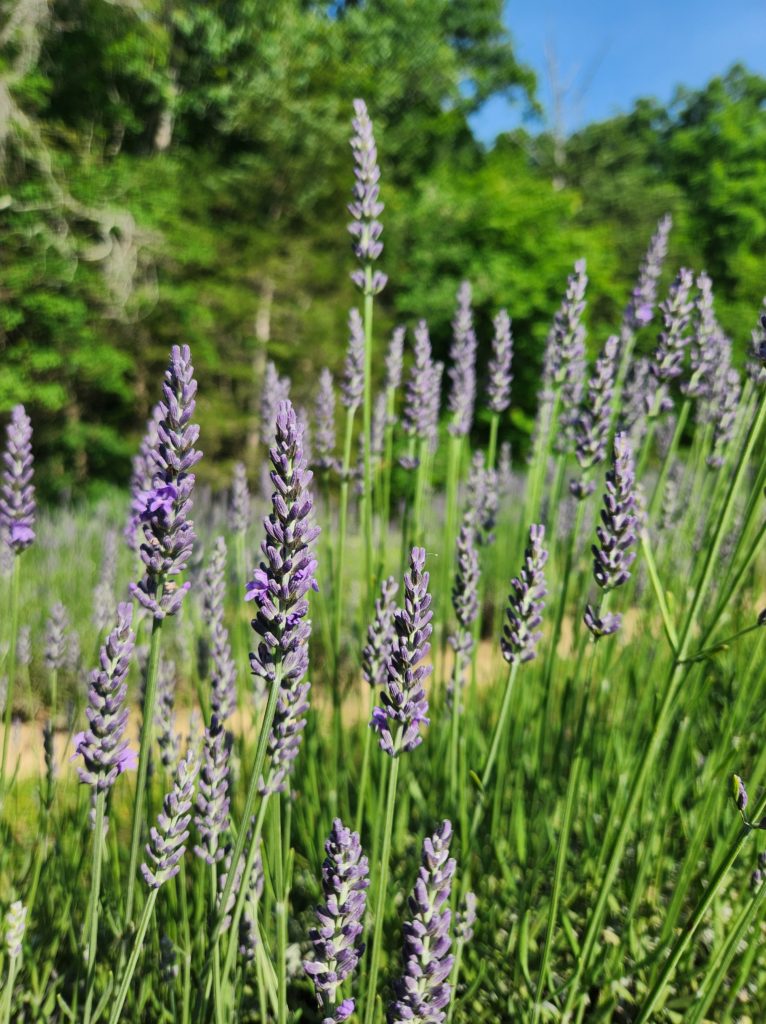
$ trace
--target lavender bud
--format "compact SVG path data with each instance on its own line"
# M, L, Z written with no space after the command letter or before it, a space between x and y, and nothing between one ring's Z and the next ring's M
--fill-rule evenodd
M455 667L454 672L447 685L447 702L450 709L455 698L455 688L460 693L463 687L465 669L469 663L474 646L472 628L479 612L478 589L480 573L478 555L474 544L475 530L469 514L464 520L458 535L456 546L457 565L452 590L452 602L458 626L454 633L449 637L449 641L455 652Z
M314 958L303 962L304 969L313 982L319 1007L334 1011L337 995L337 990L356 968L364 948L362 939L368 877L368 860L363 854L358 833L352 832L337 817L325 846L326 856L322 868L322 885L325 902L316 908L318 926L310 930L310 938L314 947Z
M595 638L599 638L614 634L619 630L622 622L622 616L618 614L614 613L603 612L596 608L592 604L587 604L583 619L586 626Z
M117 609L117 623L102 645L99 654L99 667L93 670L90 676L86 714L88 726L85 731L77 734L74 739L76 754L83 757L84 766L77 769L80 781L99 790L109 790L123 771L137 768L137 758L124 736L129 715L126 704L128 671L135 644L135 635L132 629L132 604L120 603Z
M5 916L5 943L8 956L12 959L18 958L21 954L26 928L27 909L19 899L11 904Z
M618 350L618 340L616 336L609 336L603 350L596 362L593 375L589 383L587 401L574 422L575 455L583 473L587 473L605 459L611 423L613 388ZM595 486L593 482L582 478L570 484L570 491L577 498L581 500L593 492Z
M329 470L334 468L336 464L335 453L336 441L335 418L335 394L332 375L328 369L324 368L320 373L319 384L315 407L314 433L315 445L315 467L320 470Z
M64 659L64 666L71 674L76 675L80 670L82 658L79 633L75 630L71 630L68 634L66 640L66 647Z
M473 937L473 929L476 919L476 910L477 900L476 896L472 891L468 891L465 895L462 908L458 912L456 918L455 934L458 941L464 943L469 942Z
M402 420L403 431L410 436L422 439L431 439L438 428L439 395L441 375L437 371L432 358L430 339L426 322L422 319L414 331L414 364L410 372L405 391L405 401Z
M172 986L179 973L176 948L168 935L163 933L160 942L160 977L164 984Z
M405 334L405 329L402 325L394 329L390 340L385 362L386 374L385 391L392 391L398 389L401 383L403 364L403 354Z
M449 856L452 827L446 819L432 837L424 840L421 866L409 903L412 919L404 924L403 974L394 984L395 998L388 1010L388 1024L418 1021L428 1024L441 1024L446 1015L444 1011L450 1000L449 978L454 959L450 952L451 942L450 931L451 915L449 903L455 860Z
M741 777L736 774L732 774L732 790L735 802L737 807L740 812L744 813L749 801L747 791L744 783Z
M506 411L510 404L512 376L511 370L513 354L513 342L511 328L511 320L506 310L501 310L494 319L494 331L492 355L489 365L489 378L487 388L487 405L492 412L499 415Z
M130 487L131 502L123 537L131 551L140 552L142 531L139 529L142 515L146 506L147 495L152 491L155 471L155 462L154 453L158 446L158 436L159 424L163 417L163 406L159 402L153 409L152 414L147 422L144 434L137 454L133 457Z
M385 432L387 421L387 401L385 392L380 392L376 397L373 407L371 420L370 443L370 451L372 459L376 465L380 464L384 453L385 437Z
M379 271L372 271L371 264L378 259L384 247L380 239L384 228L378 219L385 207L379 198L379 184L380 174L372 122L369 117L366 105L362 99L354 99L355 116L352 121L353 135L351 142L355 166L354 170L355 180L353 191L353 201L348 208L353 220L347 227L354 240L354 253L361 266L350 275L353 281L364 293L377 294L385 287L387 276Z
M10 549L17 555L31 545L35 538L34 527L36 510L33 487L32 427L23 405L18 405L11 411L11 417L6 429L7 438L5 450L2 457L3 469L0 479L0 534Z
M184 759L179 762L171 791L164 796L163 807L157 819L157 825L150 828L150 839L145 848L147 859L141 866L141 873L147 885L153 889L158 889L180 871L180 862L185 852L185 845L189 835L188 827L191 820L190 810L192 806L195 780L199 767L196 751L190 749Z
M529 544L525 552L524 564L518 578L512 580L501 644L502 655L509 664L522 663L533 659L536 655L536 646L543 633L536 630L542 621L542 614L546 592L544 569L549 554L543 546L545 526L532 524L529 533Z
M512 454L510 442L504 441L500 446L498 461L497 479L498 481L498 496L507 497L512 493L513 487Z
M275 489L272 498L272 513L263 520L266 536L260 547L264 558L246 589L246 600L254 600L256 613L251 625L260 638L257 651L249 656L253 673L270 687L279 682L280 692L268 747L271 759L269 778L261 783L262 792L282 790L298 751L309 685L301 683L308 669L308 644L311 628L307 596L310 590L316 590L316 561L310 547L320 531L313 521L310 485L312 474L306 467L298 422L291 403L282 402L277 416L275 445L269 450L272 464L271 480Z
M668 297L660 306L663 317L664 329L658 337L658 342L650 366L652 374L659 385L658 394L655 398L655 407L651 412L655 415L670 408L670 399L667 392L667 382L681 375L684 351L690 340L686 330L689 324L692 307L689 296L694 276L690 270L681 268L669 292Z
M276 366L272 361L267 361L261 395L260 414L260 440L265 445L269 445L273 437L275 421L280 404L289 399L290 389L290 378L279 376Z
M362 652L362 676L371 687L383 686L387 678L388 662L394 642L394 599L399 586L393 576L382 581L380 597L375 600L375 616L367 631L367 642Z
M450 354L452 364L448 372L452 384L448 402L448 407L452 417L449 427L450 433L457 436L463 436L469 433L472 425L476 390L476 358L477 340L473 325L473 315L471 305L471 285L465 280L460 286L457 295L458 306L453 323L453 341Z
M220 861L224 855L222 840L228 828L229 812L229 742L222 721L213 713L209 728L205 730L202 762L196 799L195 825L202 841L194 847L195 854L211 865Z
M766 380L766 313L762 313L759 317L759 321L757 326L752 332L752 349L755 362L748 365L748 370L751 377L757 385L762 385Z
M639 276L624 315L624 323L628 330L634 332L651 321L653 317L656 300L658 282L667 253L668 238L672 225L672 217L667 213L659 222L639 271Z
M233 472L229 506L229 526L233 533L245 533L250 523L250 495L248 485L246 467L242 462L235 462Z
M728 448L733 438L741 393L741 383L739 375L736 370L730 369L726 376L725 387L720 395L718 414L714 421L714 434L711 453L707 457L706 461L708 466L713 469L719 469L723 466Z
M226 585L226 571L227 549L223 537L217 537L210 562L203 575L203 617L209 631L211 650L211 709L224 723L236 709L236 667L232 654L228 631L224 624L224 609Z
M588 282L585 259L579 259L574 266L574 273L569 276L565 296L561 306L555 316L546 358L549 364L546 373L552 387L560 390L562 400L560 422L562 430L560 448L564 451L566 441L571 438L573 426L580 403L584 383L585 363L585 329L581 321L586 304L585 293Z
M28 625L24 625L19 628L17 643L17 660L19 665L28 667L31 663L32 658L31 637L31 627Z
M343 405L350 410L355 410L362 401L364 385L364 370L365 346L364 327L358 309L351 309L348 321L349 333L349 341L346 358L343 384L341 388Z
M694 301L694 324L690 346L691 372L689 380L681 383L681 391L687 398L705 398L710 393L719 357L719 345L717 340L722 332L717 322L713 308L712 280L704 271L697 278L696 283L698 294Z
M239 950L240 954L246 962L251 962L255 958L258 941L257 912L263 889L264 880L261 854L259 849L255 857L252 870L247 885L247 892L239 927Z
M633 455L625 435L619 433L615 436L612 468L606 473L606 489L601 516L602 523L597 528L598 545L592 545L594 560L594 578L599 587L606 591L613 589L625 583L630 577L629 568L637 555L630 549L636 542L636 523L634 486L635 480Z
M188 581L179 586L175 578L183 572L191 555L195 538L192 521L188 518L195 478L191 471L203 454L194 448L200 429L191 422L195 407L196 382L194 378L189 346L173 346L163 386L162 417L159 423L157 444L152 454L155 468L152 490L148 495L141 517L145 539L141 546L141 557L147 570L139 584L131 584L131 594L157 619L176 614L190 585Z
M485 457L483 451L477 451L473 455L468 484L468 491L470 498L470 507L467 514L475 531L476 542L482 547L491 544L495 538L494 532L499 506L499 493L497 471L485 468Z
M58 602L53 605L50 618L46 621L44 660L46 667L51 671L57 671L63 668L65 663L67 634L69 618L66 610L62 603Z
M157 687L157 695L154 721L161 762L165 768L171 768L177 763L180 745L180 737L175 730L175 716L174 712L176 679L176 666L173 661L161 659L158 670Z
M378 733L381 750L394 757L403 751L411 751L421 743L420 723L428 724L428 704L422 682L431 674L432 666L420 664L430 651L429 639L432 631L431 597L428 592L429 574L425 569L425 549L416 547L411 550L410 570L404 577L404 607L394 611L394 629L396 635L388 662L386 687L381 696L381 705L373 709L370 727Z

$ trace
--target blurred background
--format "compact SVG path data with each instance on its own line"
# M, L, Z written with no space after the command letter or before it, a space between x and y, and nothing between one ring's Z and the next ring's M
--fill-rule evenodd
M321 365L342 366L348 309L355 301L346 208L353 177L349 139L352 98L365 97L374 121L382 169L384 268L391 279L377 306L378 351L394 324L428 317L437 351L446 352L456 289L463 277L472 281L480 340L486 355L494 312L506 305L513 319L515 340L513 439L522 446L534 407L544 339L574 259L586 256L591 283L587 319L592 350L617 326L649 237L663 212L674 216L667 276L682 264L712 274L719 318L742 361L766 286L766 15L761 1L620 4L470 0L51 0L3 0L0 24L0 415L22 400L34 419L39 488L44 498L86 494L125 482L144 422L156 398L171 343L189 342L200 382L201 475L215 487L227 481L234 458L255 466L260 382L267 357L292 378L294 399L309 404Z

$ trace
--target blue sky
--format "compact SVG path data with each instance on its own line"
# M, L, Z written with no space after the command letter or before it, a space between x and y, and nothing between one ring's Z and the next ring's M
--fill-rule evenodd
M558 80L564 91L563 120L567 132L630 108L635 99L649 95L667 103L678 85L698 87L739 60L760 74L766 74L766 0L580 0L508 0L504 17L511 31L519 58L538 74L540 99L549 110L551 96L548 54L554 54ZM494 99L473 120L478 137L489 143L498 133L517 126L521 120L519 107Z

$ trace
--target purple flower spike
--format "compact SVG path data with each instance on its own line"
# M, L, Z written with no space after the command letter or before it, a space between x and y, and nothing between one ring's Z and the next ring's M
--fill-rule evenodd
M210 725L204 735L203 757L196 799L195 825L202 841L194 847L195 854L211 865L219 862L224 856L223 839L228 828L229 814L229 740L221 720L213 713Z
M190 812L194 795L194 783L199 767L196 751L190 748L183 760L179 762L171 791L164 797L163 808L158 816L157 825L150 829L150 840L145 848L147 859L141 866L141 873L149 888L158 889L178 873L189 835L188 827L191 820Z
M698 292L694 302L694 318L690 349L691 373L689 379L681 384L681 390L684 395L691 398L707 398L711 392L717 368L720 362L721 337L723 333L716 319L713 306L712 280L704 271L697 277L696 284Z
M180 750L180 737L175 728L175 713L176 665L174 661L161 659L158 671L157 694L154 721L162 766L169 769L176 765Z
M452 602L457 624L455 632L449 637L449 641L455 652L455 670L447 685L447 702L450 709L455 698L454 690L458 689L458 699L463 687L465 670L470 661L474 645L472 627L479 612L478 589L480 572L478 555L475 545L476 532L470 514L465 517L456 541L456 553L457 565L452 590Z
M497 470L485 468L485 457L483 452L479 450L473 455L468 484L468 492L470 499L470 506L467 514L474 528L476 542L481 548L494 542L495 536L494 532L500 500Z
M367 631L367 642L362 652L362 676L371 687L383 686L387 678L388 664L394 642L394 599L399 586L393 576L382 581L380 598L376 599L374 618Z
M189 346L173 346L163 386L162 416L158 425L157 445L152 454L154 461L153 483L141 515L144 537L140 551L146 570L144 577L138 584L131 584L131 594L157 619L176 614L191 584L187 581L179 587L175 577L183 572L191 555L195 537L192 521L188 518L195 479L193 468L203 455L194 446L198 440L199 428L190 421L194 413L197 385L194 379Z
M489 378L487 386L487 404L492 412L499 415L506 411L510 404L511 386L513 378L511 371L513 355L513 341L511 329L511 320L506 310L501 310L494 319L494 332L492 354L489 366Z
M99 667L91 671L86 712L89 727L75 737L76 754L82 756L85 766L77 768L80 781L100 790L109 790L123 771L136 765L135 752L131 751L124 736L129 714L126 704L127 686L126 679L135 642L135 636L131 626L133 607L128 603L121 603L117 609L117 623L100 648Z
M364 382L364 368L365 346L364 328L359 311L355 308L350 311L348 322L349 334L349 341L346 358L344 378L342 386L342 403L348 410L355 410L360 405L363 396Z
M389 660L386 687L381 696L381 706L374 707L370 726L378 733L380 748L392 757L398 756L402 751L411 751L422 742L420 723L428 724L428 704L422 684L433 669L430 665L418 664L429 654L432 626L431 596L428 592L429 574L425 569L425 549L412 548L410 559L410 570L404 577L404 607L396 610L394 614L395 639Z
M476 358L477 340L474 329L471 303L472 297L470 282L464 281L460 286L457 296L458 305L453 323L453 341L450 352L451 366L448 372L451 384L448 406L452 418L448 428L454 436L463 436L469 433L472 425L476 390Z
M441 364L433 362L429 331L425 321L421 320L415 329L414 361L405 390L405 400L402 421L403 430L409 436L417 439L435 441L438 431L441 379L443 368ZM407 457L401 461L405 468L412 469L417 468L417 461L413 458Z
M541 623L545 597L547 593L544 572L549 552L543 547L545 531L544 526L532 524L529 533L529 544L526 550L524 564L519 576L511 581L511 591L506 612L506 622L501 640L501 648L504 659L510 664L521 663L531 660L536 656L536 645L543 634L536 629Z
M733 437L741 393L741 382L738 372L731 368L726 374L725 385L721 390L718 400L718 414L714 421L714 433L712 449L706 460L709 467L717 470L723 466L728 448Z
M265 445L269 445L273 439L276 416L281 402L288 400L290 392L290 381L288 377L280 377L276 367L272 361L268 361L265 370L262 388L259 417L260 427L260 440Z
M658 335L658 342L650 365L652 375L658 383L658 392L655 397L653 413L658 414L672 407L672 403L667 391L667 383L681 375L684 352L690 340L687 331L693 306L689 299L693 280L692 270L681 268L670 290L667 298L660 306L663 318L664 330Z
M588 386L587 402L580 412L574 424L575 455L582 471L586 473L605 460L611 422L613 389L619 343L617 336L609 336L595 366L593 376ZM570 483L570 492L581 501L595 490L594 482L581 479Z
M462 909L457 912L455 931L457 940L462 943L469 942L473 937L473 929L476 919L477 896L471 891L465 893Z
M362 939L368 877L368 859L363 855L359 835L346 827L336 818L325 846L326 856L322 868L322 884L325 903L316 909L318 925L309 932L314 948L314 959L304 961L304 969L313 981L319 1007L331 1011L330 1020L345 1020L354 1010L354 1000L345 1000L336 1008L337 991L347 977L353 973L364 950Z
M561 411L560 422L562 430L560 449L570 439L580 403L584 384L585 366L585 329L582 323L582 316L586 307L585 294L588 281L585 260L581 259L574 264L574 273L569 276L565 296L561 306L555 316L547 356L548 366L546 372L552 386L561 390Z
M379 271L372 271L371 266L382 254L383 244L380 240L384 228L378 219L385 207L379 198L379 183L380 175L373 126L364 101L356 98L353 103L355 115L352 121L353 135L351 142L355 166L355 182L353 192L353 201L348 208L353 220L347 227L354 240L354 253L361 266L351 274L352 281L362 290L374 295L382 291L387 281L386 275Z
M45 637L44 660L46 667L51 671L57 671L63 668L65 664L67 649L67 631L69 627L69 619L67 611L63 604L58 602L53 605L50 618L46 621Z
M591 604L587 604L583 619L586 626L594 637L597 638L615 634L620 628L622 621L622 615L615 613L602 612Z
M629 569L636 556L630 549L636 542L635 483L634 459L627 437L619 433L615 436L612 468L606 473L606 489L601 517L602 522L597 528L598 545L592 545L594 560L594 577L599 587L607 591L623 585L630 577Z
M318 390L315 405L314 434L314 465L317 469L325 471L333 469L336 464L335 452L336 444L335 411L336 401L332 375L328 368L324 368L320 373Z
M450 822L446 819L432 837L424 840L421 866L409 903L412 919L404 924L403 974L394 984L395 998L388 1010L388 1024L401 1024L416 1021L426 1024L443 1024L451 993L449 979L454 959L450 953L451 943L450 931L451 913L449 906L451 886L456 864L449 854L452 829Z
M390 340L385 362L386 370L386 377L385 390L390 391L398 389L401 383L403 364L403 354L405 334L404 326L397 326L393 332Z
M133 457L130 487L131 493L131 504L124 532L124 537L129 548L136 553L140 552L142 531L139 529L142 515L146 506L147 496L152 491L155 472L155 460L154 453L158 446L158 429L163 416L163 405L159 402L154 408L151 416L147 422L144 436L139 447L138 453Z
M36 507L34 497L35 488L32 483L33 473L33 460L31 444L32 434L31 422L22 405L18 405L12 410L10 420L7 426L7 441L3 457L3 469L0 481L0 536L14 553L18 555L33 543L35 537L34 528Z
M290 401L281 404L277 415L275 444L269 452L273 468L270 475L273 486L272 511L264 520L266 536L261 546L263 559L246 589L246 599L254 601L256 611L251 625L260 638L257 651L250 655L252 671L269 688L276 684L279 667L279 697L268 748L272 760L268 778L261 781L261 791L282 791L299 747L309 685L303 681L308 669L308 644L311 630L307 593L318 588L315 577L316 563L311 547L320 530L313 522L310 486L312 474L306 467L299 424Z
M246 466L241 462L234 463L229 506L229 526L233 533L245 533L250 523L250 494L248 486Z
M658 283L667 253L669 233L672 227L672 217L667 213L659 222L639 271L639 276L624 315L624 327L632 333L653 320Z
M226 572L227 550L223 537L217 537L211 559L203 575L203 617L209 632L211 648L211 708L214 714L224 722L229 718L236 708L236 666L232 655L229 635L224 623L224 607L226 587Z

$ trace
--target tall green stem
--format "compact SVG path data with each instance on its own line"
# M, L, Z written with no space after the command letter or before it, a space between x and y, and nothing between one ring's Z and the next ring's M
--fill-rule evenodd
M490 422L490 433L487 454L487 469L492 470L495 466L497 450L497 445L500 415L493 412Z
M373 495L371 460L371 427L372 405L371 393L372 383L372 357L373 297L372 286L373 272L369 264L365 269L364 322L365 349L364 354L363 420L364 442L364 493L365 497L364 512L365 560L367 597L368 607L372 602L371 597L375 587L373 563Z
M372 1024L374 1018L381 949L383 923L386 901L386 891L388 882L389 864L399 766L399 757L392 759L389 775L383 838L383 843L378 871L378 882L374 912L375 918L365 1007L364 1024Z
M501 742L505 741L507 721L515 682L519 667L519 661L514 661L510 668L505 689L500 713L494 729L490 747L481 777L481 789L478 802L475 808L469 835L469 841L474 839L481 821L486 791L494 768Z
M159 889L152 888L145 904L134 941L132 951L115 1000L109 1020L109 1024L118 1024L121 1018L122 1011L128 991L134 975L145 937L153 912Z
M94 987L98 931L99 903L103 845L104 819L106 796L106 790L99 790L96 797L95 820L93 836L93 866L89 898L88 919L90 923L90 933L88 945L88 964L86 986L86 999L84 1011L84 1024L90 1024Z
M4 729L2 749L2 760L0 764L0 801L4 798L7 766L7 760L11 729L16 670L16 656L19 610L20 578L19 554L15 554L13 560L11 584L10 626L8 664L7 687L4 720Z

